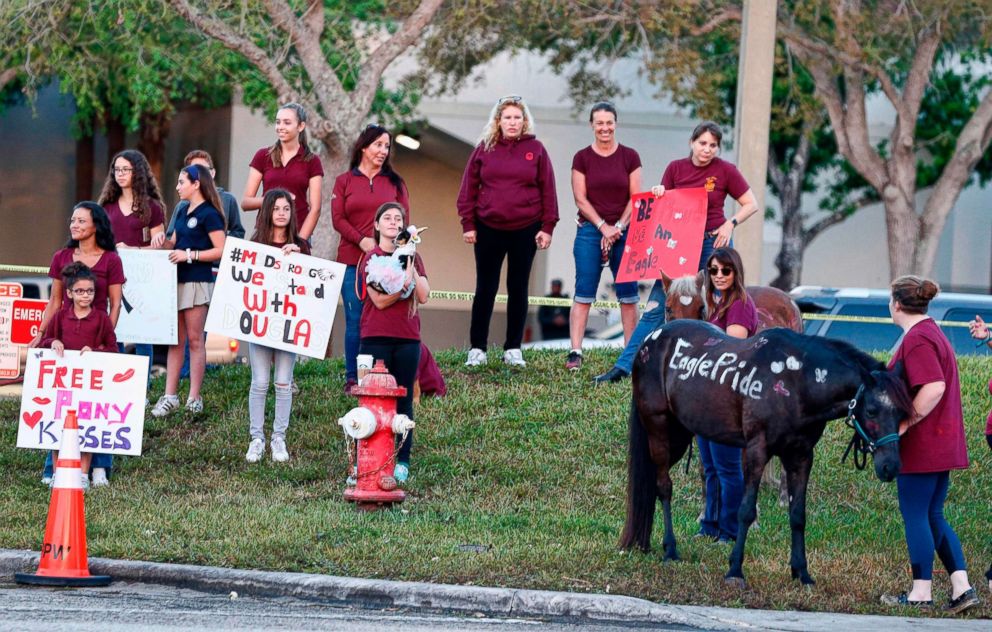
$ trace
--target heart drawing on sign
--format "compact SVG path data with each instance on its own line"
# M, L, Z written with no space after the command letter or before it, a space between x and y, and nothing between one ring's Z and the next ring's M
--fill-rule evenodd
M26 412L22 414L22 418L29 428L33 429L42 418L42 411L37 411L33 413L28 413Z

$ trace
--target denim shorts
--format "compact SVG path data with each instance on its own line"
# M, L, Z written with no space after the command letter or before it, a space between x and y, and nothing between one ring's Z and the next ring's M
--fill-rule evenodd
M600 245L602 236L600 232L593 224L584 221L579 225L573 248L576 272L574 299L576 303L593 303L596 299L597 292L603 268L601 261L601 252ZM617 299L620 303L636 304L639 298L637 282L614 283ZM615 281L622 257L627 234L625 230L620 239L614 243L610 255L609 266Z

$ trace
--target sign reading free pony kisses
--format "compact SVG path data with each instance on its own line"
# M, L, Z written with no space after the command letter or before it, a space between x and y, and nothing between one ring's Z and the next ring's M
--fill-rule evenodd
M168 258L170 250L142 250L126 248L118 250L126 279L123 289L122 305L114 332L119 342L171 345L178 343L177 310L177 268Z
M328 343L346 268L343 264L297 253L284 255L281 249L246 240L227 237L205 327L207 331L252 343L322 359Z
M32 349L28 352L18 424L17 447L49 450L58 449L61 444L61 434L66 413L75 409L80 429L80 451L135 456L141 454L146 395L147 357L127 354L92 352L65 351L61 359L52 349Z
M659 279L662 272L670 278L697 274L705 227L707 208L707 194L704 188L666 190L662 197L656 199L651 192L638 193L632 196L633 212L622 259L616 281L624 282Z

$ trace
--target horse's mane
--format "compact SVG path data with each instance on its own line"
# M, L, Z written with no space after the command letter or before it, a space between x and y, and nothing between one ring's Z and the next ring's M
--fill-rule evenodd
M864 372L869 373L872 371L884 371L886 368L885 364L851 344L845 341L834 339L818 337L813 337L817 342L835 352L841 356L846 360L854 364Z
M672 280L668 291L670 295L691 296L701 296L700 290L697 284L697 279L696 275L687 275Z

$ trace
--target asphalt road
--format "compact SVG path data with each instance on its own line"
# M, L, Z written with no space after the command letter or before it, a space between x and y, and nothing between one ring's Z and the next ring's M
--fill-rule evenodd
M644 625L605 624L586 622L551 622L535 620L423 614L398 611L373 611L335 607L316 602L285 598L262 598L208 593L156 585L117 582L106 588L60 589L27 587L0 583L0 631L47 632L54 629L87 632L183 631L192 630L211 632L274 630L281 632L324 630L340 630L350 632L379 632L383 630L401 630L405 632L440 632L455 631L478 632L529 632L533 631L572 632L600 631L613 632L649 629ZM650 625L651 630L685 628L661 628Z

